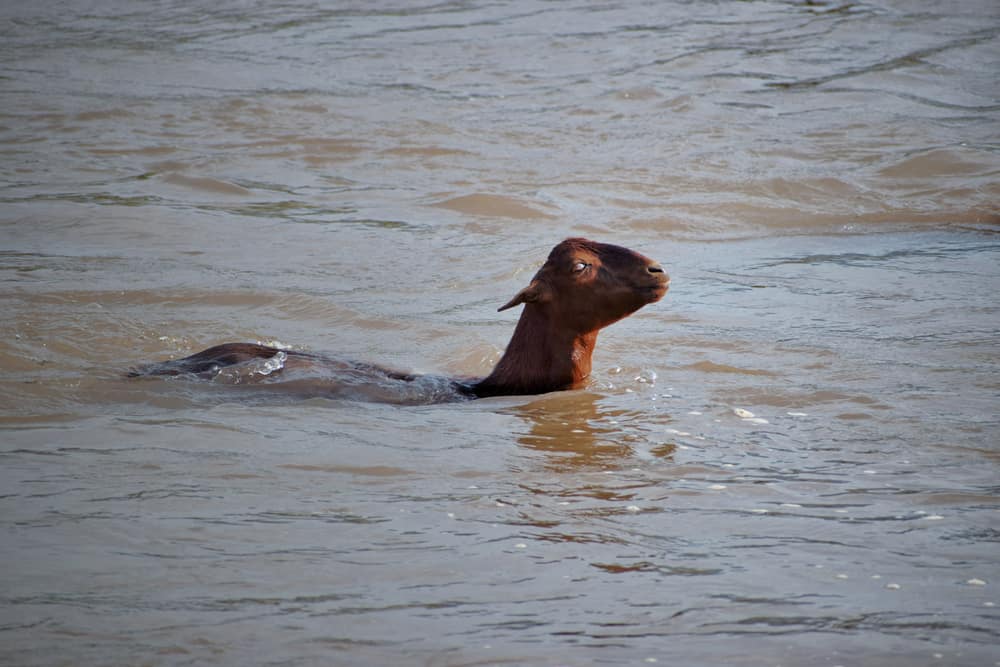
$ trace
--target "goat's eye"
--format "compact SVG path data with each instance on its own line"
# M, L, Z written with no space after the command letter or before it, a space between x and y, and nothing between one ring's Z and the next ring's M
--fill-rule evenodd
M577 261L572 268L573 273L580 273L584 271L589 265L581 261Z

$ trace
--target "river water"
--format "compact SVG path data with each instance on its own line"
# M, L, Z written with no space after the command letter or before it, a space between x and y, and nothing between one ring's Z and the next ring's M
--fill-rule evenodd
M1000 7L993 0L832 2L457 2L255 3L219 2L3 3L0 22L0 660L4 665L999 665L1000 632ZM531 277L552 245L570 234L628 246L661 261L674 280L668 296L602 333L587 390L429 406L404 406L326 398L293 401L180 378L125 379L127 368L229 341L268 341L421 372L487 374L513 329L517 311L495 312Z

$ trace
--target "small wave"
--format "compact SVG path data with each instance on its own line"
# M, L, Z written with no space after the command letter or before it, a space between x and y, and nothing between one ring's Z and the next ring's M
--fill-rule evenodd
M533 204L529 205L516 198L500 195L478 193L456 197L432 204L437 207L444 208L471 215L517 219L552 219L553 215L538 208Z

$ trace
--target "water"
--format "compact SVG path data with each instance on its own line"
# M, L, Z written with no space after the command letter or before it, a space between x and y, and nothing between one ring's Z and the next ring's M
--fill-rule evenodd
M164 3L12 4L0 8L0 369L0 662L14 665L479 664L1000 665L998 484L1000 279L1000 13L994 3L569 3L356 4L336 6ZM662 262L674 280L667 298L602 333L588 390L417 408L327 399L296 401L245 394L240 387L121 377L128 367L232 340L267 341L423 372L478 376L488 372L513 329L516 313L495 310L525 284L553 244L573 234L632 247Z

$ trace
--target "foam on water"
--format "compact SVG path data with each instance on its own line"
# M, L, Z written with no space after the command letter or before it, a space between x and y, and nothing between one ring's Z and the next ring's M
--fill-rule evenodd
M263 378L283 369L288 356L285 351L279 349L273 357L267 358L257 358L238 364L216 368L211 376L214 381L224 384L238 384L257 381Z

